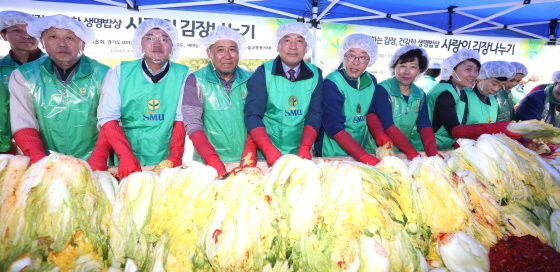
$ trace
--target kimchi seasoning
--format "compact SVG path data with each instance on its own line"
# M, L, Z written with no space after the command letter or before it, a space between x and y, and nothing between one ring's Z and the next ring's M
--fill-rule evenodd
M513 236L502 239L489 250L490 272L547 272L560 271L560 253L550 246L541 242L538 238L527 234L526 236L518 237Z

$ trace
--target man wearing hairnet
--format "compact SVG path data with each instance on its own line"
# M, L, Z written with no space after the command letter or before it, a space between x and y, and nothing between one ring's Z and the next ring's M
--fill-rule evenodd
M99 101L100 90L103 78L110 68L82 54L85 46L95 40L95 33L81 22L63 15L55 15L38 18L27 26L27 32L33 37L38 38L49 56L20 66L12 73L9 85L11 99L10 106L11 127L16 143L25 155L30 157L32 164L46 156L46 151L50 150L73 156L84 160L91 159L95 143L98 137L98 130L96 126L96 112Z
M512 133L505 128L509 122L496 122L497 110L493 118L482 120L484 113L479 113L480 109L493 105L488 95L498 89L487 87L488 84L492 85L496 81L488 78L489 71L485 71L480 79L483 79L482 83L485 87L476 94L472 89L476 83L481 68L479 52L469 49L462 49L442 62L441 80L427 95L428 109L433 128L435 132L437 145L440 150L451 149L458 138L470 138L474 139L483 134L503 133L513 138L519 138L518 134ZM509 75L494 75L498 77L505 77ZM494 67L501 71L499 65Z
M8 42L10 46L10 51L4 58L0 60L0 147L0 153L8 152L11 148L11 136L12 136L9 117L9 93L8 84L11 73L21 65L35 60L45 54L38 48L38 40L27 33L27 25L37 18L29 14L17 11L2 11L0 14L0 35L2 39ZM11 153L15 153L13 149Z
M323 80L321 70L315 65L302 61L306 51L312 49L315 43L314 37L304 23L296 22L289 22L281 25L273 35L273 46L277 46L278 57L258 67L247 83L248 94L244 110L245 116L245 123L251 137L263 152L267 161L271 166L280 156L287 154L296 154L303 158L311 159L311 149L321 125L322 108L322 94Z
M246 51L247 45L245 38L237 31L225 26L219 26L199 41L206 49L210 62L199 70L188 76L183 95L182 111L186 130L197 152L195 159L202 159L206 164L215 168L219 177L226 173L224 162L231 162L240 161L244 153L244 144L247 139L247 130L243 121L243 108L247 94L246 83L252 73L238 66L240 56ZM251 165L256 165L256 145L249 138L247 153L251 153Z
M181 166L184 149L185 133L181 110L182 92L186 78L189 73L189 68L183 65L171 62L170 58L177 58L179 50L178 41L178 32L175 26L167 20L155 18L143 21L135 31L131 42L138 60L123 62L115 67L108 73L104 84L99 113L99 124L102 133L106 134L109 141L118 158L118 173L121 180L132 173L141 170L141 165L156 165L165 160L171 161L174 166Z
M441 63L438 61L430 61L427 69L423 76L416 80L415 85L422 89L425 93L428 93L437 83L436 78L440 76L441 70Z
M364 112L371 107L374 94L379 86L375 77L366 71L366 68L374 64L378 57L378 45L372 37L364 34L352 34L345 37L338 49L339 58L342 63L337 70L329 74L325 79L323 87L323 115L322 122L325 133L320 136L315 147L321 151L321 155L325 157L350 155L363 164L376 165L380 160L370 154L374 152L375 145L368 131Z
M544 120L546 123L551 124L556 127L560 127L560 71L555 71L552 76L553 84L547 85L544 89L529 93L521 102L516 112L518 120L532 120L530 119Z
M389 69L393 77L378 83L385 88L377 90L373 99L374 111L367 116L368 126L375 138L378 145L383 145L387 142L377 135L386 134L394 145L396 150L403 152L409 160L421 155L416 151L425 151L426 155L431 156L438 155L436 141L425 103L425 93L413 83L417 77L427 69L429 61L428 55L425 50L415 45L406 45L396 51L389 62Z
M524 97L523 88L519 84L522 79L528 74L528 70L523 64L516 62L510 62L511 67L515 72L515 76L504 84L503 87L496 95L499 110L498 111L497 122L504 121L508 121L517 120L514 109L516 104Z

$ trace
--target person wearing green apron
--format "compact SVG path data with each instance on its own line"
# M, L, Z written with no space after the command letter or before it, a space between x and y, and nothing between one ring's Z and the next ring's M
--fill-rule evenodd
M544 89L535 91L528 94L526 98L522 100L516 112L517 116L519 120L533 120L531 119L541 120L556 127L560 127L560 71L553 72L553 84L548 84Z
M224 162L228 163L241 161L247 165L255 166L257 161L257 148L253 141L247 138L247 130L243 121L243 109L247 92L247 82L252 73L238 66L240 56L246 51L247 45L245 38L237 31L225 26L219 26L210 32L208 36L199 40L200 44L204 45L210 61L206 66L188 76L183 95L182 112L186 131L196 150L195 160L202 161L216 169L220 177L226 173Z
M367 151L373 152L375 145L368 130L365 117L366 109L370 109L374 95L378 86L375 77L366 71L366 68L374 64L378 57L378 47L374 38L364 34L349 34L343 41L338 50L339 58L342 63L337 70L326 76L323 86L323 109L322 128L324 132L320 135L315 147L321 150L320 155L324 157L343 156L350 155L360 162L370 165L376 165L380 161Z
M0 14L0 35L2 39L8 42L10 46L10 52L2 59L0 59L0 154L5 153L15 154L16 149L11 147L15 147L11 142L12 135L10 126L9 107L9 93L8 84L11 73L21 65L36 60L45 54L38 48L38 40L27 33L27 25L38 17L29 14L17 11L2 11Z
M417 77L427 69L429 60L425 50L415 45L406 45L397 50L389 62L389 69L394 76L380 83L384 88L374 98L375 112L367 116L371 128L377 134L384 132L391 140L394 145L395 151L403 152L409 160L421 155L416 151L425 151L427 156L434 156L438 154L434 133L428 115L424 92L413 83Z
M284 154L295 154L306 159L312 159L311 150L321 125L322 109L322 92L323 80L321 70L316 66L302 60L306 52L314 47L314 37L305 24L300 22L289 22L281 25L273 35L273 46L277 46L278 57L258 67L247 83L248 92L244 110L244 121L251 137L264 154L268 164L271 165Z
M497 100L498 104L498 111L497 122L504 121L516 121L515 108L516 104L518 103L520 99L515 97L515 95L519 95L519 91L517 90L522 79L528 74L528 70L523 64L516 62L510 62L511 67L516 72L515 77L511 79L504 83L503 87L496 95Z
M184 150L185 133L180 106L185 82L189 72L189 68L183 65L171 62L169 58L178 58L179 47L178 43L178 32L175 26L167 20L153 18L142 22L135 31L132 41L132 45L139 60L122 62L108 73L104 84L100 107L98 120L101 132L106 134L109 143L116 154L115 160L118 165L119 179L123 179L133 172L141 171L141 165L171 164L176 167L182 165L182 158Z
M95 40L95 33L81 22L63 15L53 15L39 18L29 24L27 28L28 34L40 40L46 51L48 56L26 64L22 65L12 73L9 83L11 101L10 106L11 125L16 143L25 155L30 157L32 164L46 156L46 151L51 150L85 160L91 157L98 134L95 122L102 80L110 68L82 54L85 45Z
M416 80L414 84L423 90L426 94L438 83L436 80L439 76L441 72L441 62L437 61L430 61L428 67L428 69L424 72L423 76Z
M481 135L486 133L490 134L503 133L512 138L518 138L521 136L506 129L507 124L511 121L498 122L498 124L492 116L481 117L477 112L482 108L487 108L491 106L481 106L482 100L490 100L481 98L473 99L469 99L468 96L473 97L472 89L477 82L476 80L479 76L479 70L481 69L479 53L477 51L469 49L461 49L450 57L445 59L442 63L442 74L440 75L441 81L431 90L427 96L428 108L433 128L435 132L437 145L439 150L445 150L452 149L455 143L457 138L465 138L476 139ZM480 81L483 91L487 93L489 88L484 85L494 82L486 79L488 73L484 71L483 81ZM479 118L484 120L474 120Z

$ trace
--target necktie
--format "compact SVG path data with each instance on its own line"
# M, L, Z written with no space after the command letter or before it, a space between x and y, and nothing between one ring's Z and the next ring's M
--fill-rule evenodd
M288 70L288 72L290 76L289 75L289 79L291 82L295 81L295 75L294 77L295 73L296 72L292 69L289 69L291 70Z

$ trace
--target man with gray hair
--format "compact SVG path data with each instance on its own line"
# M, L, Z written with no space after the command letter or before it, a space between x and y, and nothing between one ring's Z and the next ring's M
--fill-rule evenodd
M321 70L314 65L303 61L306 51L312 49L315 43L314 38L306 25L300 22L289 22L281 25L273 35L273 46L277 46L278 57L258 67L247 83L248 95L244 110L245 116L245 123L251 137L264 154L269 165L273 164L277 159L286 154L296 154L302 158L311 159L311 149L321 125L322 111L322 96L323 80Z
M246 83L252 73L238 66L239 58L247 49L246 39L237 31L225 26L219 26L198 42L206 49L210 62L199 70L188 76L184 91L183 98L182 112L184 117L185 128L197 152L195 160L203 160L206 164L215 168L219 177L226 173L224 162L246 161L248 165L256 166L256 146L251 139L247 139L247 130L243 121L243 109L247 93Z
M12 134L9 119L9 93L8 84L11 73L21 65L36 60L45 54L38 48L38 40L27 33L27 25L37 18L32 15L17 11L2 11L0 14L0 35L2 39L8 42L10 46L10 51L4 58L0 60L0 153L8 152L11 148L11 138ZM15 154L15 148L10 152Z
M31 164L46 156L46 151L51 150L86 160L91 158L95 143L98 138L98 130L96 126L96 112L99 101L100 90L103 78L110 68L82 54L85 46L95 40L95 33L81 22L64 15L55 15L38 18L27 26L27 32L33 37L39 39L49 56L20 66L12 73L9 85L11 99L10 104L11 127L16 143L25 155L31 157Z
M535 91L528 94L521 102L516 112L518 120L532 120L530 119L544 120L546 123L551 124L556 127L560 127L560 71L555 71L552 76L553 84L547 85L544 89Z
M132 41L132 45L139 60L121 62L108 73L104 83L98 118L99 125L117 156L119 177L121 180L133 172L141 171L141 165L155 165L167 161L175 167L182 165L182 158L184 150L185 133L181 110L182 92L186 78L189 73L189 67L171 62L170 59L177 58L179 50L177 29L173 24L166 20L155 18L143 21L135 31Z

